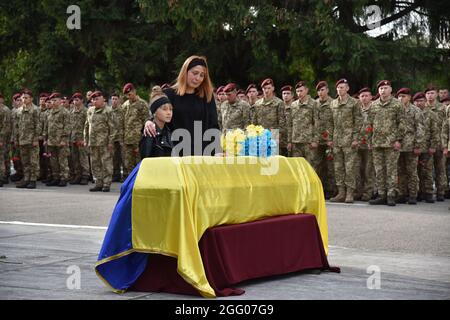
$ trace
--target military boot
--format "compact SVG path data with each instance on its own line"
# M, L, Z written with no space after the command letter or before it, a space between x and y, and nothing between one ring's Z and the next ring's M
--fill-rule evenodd
M390 206L396 206L396 204L395 197L393 196L388 196L387 199L387 205Z
M375 199L369 201L369 204L374 205L383 205L387 203L386 196L384 195L380 196L379 196Z
M410 196L408 202L408 204L412 205L416 205L417 203L416 196Z
M45 185L47 186L58 186L60 182L60 180L52 180Z
M29 183L29 181L23 181L19 182L16 186L16 188L26 188Z
M90 192L98 192L103 191L103 190L102 186L96 186L94 187L89 189Z
M406 197L405 195L401 195L397 198L396 202L400 204L403 204L407 202Z
M88 177L81 177L79 184L82 185L88 185L89 179Z
M26 188L29 189L35 189L36 187L36 181L31 181L27 184Z
M332 202L345 202L346 196L345 187L343 186L339 186L338 189L338 194L334 197L329 200Z
M429 193L426 193L424 196L425 202L428 203L433 203L435 202L433 198L433 194Z
M347 188L346 192L345 203L352 203L354 202L353 189L351 188Z
M81 178L80 176L75 176L69 183L69 184L74 185L80 184Z

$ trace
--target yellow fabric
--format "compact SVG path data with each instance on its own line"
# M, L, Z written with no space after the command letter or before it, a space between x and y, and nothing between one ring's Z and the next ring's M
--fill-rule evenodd
M310 213L316 216L326 253L328 253L328 235L326 210L321 181L313 169L304 158L288 158L276 156L267 159L251 157L193 157L178 158L147 158L142 161L134 186L132 201L132 243L135 250L150 252L158 252L177 257L178 272L186 281L194 286L205 297L214 297L215 293L209 284L205 273L198 244L203 234L208 228L225 224L235 224L257 220L265 217L296 213Z

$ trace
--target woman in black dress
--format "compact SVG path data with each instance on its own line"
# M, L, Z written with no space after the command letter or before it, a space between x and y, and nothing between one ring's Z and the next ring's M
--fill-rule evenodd
M191 146L190 151L184 149L180 155L202 155L206 147L212 141L204 141L203 136L208 129L219 129L217 115L217 111L215 101L213 97L213 86L211 82L206 58L201 56L190 56L184 63L180 71L175 84L164 91L173 106L173 115L172 120L168 125L172 132L178 129L185 129L190 136ZM153 121L147 120L144 131L145 135L156 135L155 125ZM218 146L219 141L215 141ZM178 144L175 140L174 145ZM182 136L184 140L187 137ZM213 154L204 154L208 156ZM198 127L201 126L201 131Z

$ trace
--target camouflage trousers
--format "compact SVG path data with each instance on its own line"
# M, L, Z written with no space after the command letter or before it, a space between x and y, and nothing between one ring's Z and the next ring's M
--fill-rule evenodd
M21 159L20 148L21 147L16 146L12 146L11 151L13 164L14 170L15 170L17 175L19 175L23 176L24 172L23 164ZM7 172L7 174L9 173L11 172Z
M110 187L112 180L113 167L112 158L112 151L106 146L92 147L91 145L90 149L91 163L92 172L96 182L96 187Z
M123 150L124 172L124 176L126 177L130 173L131 173L135 166L139 163L140 159L139 146L138 144L134 145L124 144L123 146Z
M315 151L316 153L316 149L314 149L310 148L310 144L306 143L292 143L292 157L304 157L312 166L312 159L314 156Z
M11 172L11 161L10 148L10 144L7 143L2 146L4 147L0 147L3 151L2 153L3 155L3 162L1 162L0 165L3 163L4 164L2 167L4 171L3 172L3 177L9 177ZM0 169L0 172L2 172L2 169Z
M59 146L48 146L47 149L51 155L50 160L50 164L52 172L52 180L58 180L69 181L69 171L68 158L70 154L70 150L68 146L61 147Z
M407 196L416 198L418 191L418 161L419 157L412 152L400 152L398 163L398 187L400 196Z
M21 161L23 168L24 181L37 181L37 176L39 172L39 146L27 145L19 146Z
M337 186L345 186L354 190L356 189L355 167L355 163L357 159L357 149L355 148L347 147L343 148L339 147L334 147L333 150L334 156L335 178Z
M419 193L423 194L427 193L428 194L433 194L433 156L428 153L421 153L418 159L418 165L419 187Z
M395 197L397 193L398 189L398 185L397 181L398 177L398 160L400 152L391 148L372 148L373 156L373 161L375 170L376 180L378 191L379 196L384 196Z
M1 145L3 146L0 146L0 179L3 179L5 176L6 178L6 166L5 157L6 151L5 153L6 148L5 145ZM9 157L8 158L9 160Z
M437 195L441 195L443 196L447 190L447 179L445 167L446 158L443 153L442 150L436 150L434 157L433 156L434 161L435 183L437 191L436 193Z
M89 179L90 175L89 160L88 155L88 151L87 147L80 145L81 146L73 145L72 144L71 155L72 162L73 168L73 173L74 177L83 177Z
M356 163L355 161L355 166L357 193L372 196L376 190L375 187L375 173L374 169L373 160L372 150L366 149L358 149Z
M47 152L46 148L44 145L44 141L40 139L39 144L39 158L40 172L39 177L43 180L44 180L51 176L50 163L50 162L49 158L45 155Z
M312 165L314 169L318 175L321 181L324 188L324 192L330 194L334 194L336 190L335 176L334 171L334 162L333 157L327 159L327 149L328 149L327 145L319 145L315 152L314 151L311 159Z
M123 158L123 144L117 141L115 143L114 141L113 158L113 177L117 178L121 178L122 177L121 170L124 166Z

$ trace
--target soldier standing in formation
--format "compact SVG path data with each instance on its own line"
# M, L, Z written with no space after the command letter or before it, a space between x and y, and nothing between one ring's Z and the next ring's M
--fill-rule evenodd
M11 132L11 113L8 107L4 105L4 98L2 94L0 94L0 187L3 187L3 184L7 182L6 169L10 162L9 159L9 143Z
M89 164L88 152L87 148L84 144L84 128L87 116L87 111L83 102L83 95L78 92L73 94L72 98L73 102L73 108L70 113L70 118L71 130L70 134L71 154L74 172L74 176L70 183L73 184L87 185L90 177Z
M290 114L291 110L291 106L294 100L293 88L289 85L286 85L281 88L282 101L283 100L285 108L286 120L287 121L288 121ZM288 152L287 145L282 144L284 145L280 145L280 155L288 157L290 153L289 150Z
M45 185L49 186L53 186L66 187L69 179L69 170L68 159L70 155L69 142L71 125L70 127L70 113L62 104L62 98L60 93L56 92L51 94L49 98L52 100L52 107L47 116L47 122L44 134L48 151L50 154L50 163L52 171L52 180Z
M222 130L224 133L227 130L237 129L238 128L244 130L250 123L250 106L244 101L237 99L237 89L235 83L229 83L224 87L223 91L228 99L221 104L221 118L219 118L219 124L221 124Z
M10 177L11 181L15 182L23 179L23 167L20 155L20 150L19 146L14 143L15 135L16 135L15 131L18 111L22 105L22 93L16 93L13 97L12 107L11 114L12 127L11 140L11 150L13 165L15 172L13 175L10 175L10 168L7 169L6 175Z
M339 96L331 102L331 109L333 113L333 128L334 126L332 146L334 154L335 172L335 176L338 194L329 201L336 202L340 202L353 203L354 199L354 191L356 187L355 170L355 165L357 158L357 149L359 145L360 137L360 131L362 123L362 118L360 110L360 102L348 95L349 85L347 79L341 79L336 82L336 89Z
M123 152L124 130L123 128L124 124L123 112L120 101L120 96L116 93L111 94L111 107L115 122L115 130L116 128L115 137L113 155L113 175L112 182L123 182L122 169L124 170Z
M248 102L250 106L253 106L255 104L258 99L258 90L256 84L250 84L245 91L248 98Z
M95 192L101 191L109 193L112 180L113 165L112 158L113 144L115 140L115 134L113 114L110 108L106 106L105 98L99 90L90 95L94 105L87 110L87 117L84 130L84 144L90 148L92 173L95 179L95 186L88 191Z

